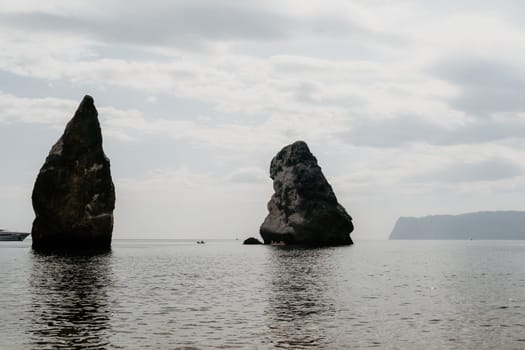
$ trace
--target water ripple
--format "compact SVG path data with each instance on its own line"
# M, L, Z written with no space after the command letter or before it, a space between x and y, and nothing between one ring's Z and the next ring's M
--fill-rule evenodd
M34 254L28 249L0 245L0 278L3 282L0 297L2 327L0 341L0 349L160 349L244 349L311 349L360 348L444 349L523 348L524 339L522 333L525 316L525 244L440 242L361 242L352 247L313 249L295 249L263 246L243 247L235 243L183 244L175 242L147 242L133 243L116 241L112 253L93 256L62 256Z

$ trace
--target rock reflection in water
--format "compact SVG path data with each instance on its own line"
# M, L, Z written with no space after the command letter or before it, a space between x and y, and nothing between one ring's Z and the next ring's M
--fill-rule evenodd
M111 310L108 298L108 290L111 284L111 267L110 263L111 253L91 256L62 256L33 253L32 258L32 270L30 279L31 299L31 342L35 348L44 349L78 349L82 348L99 349L105 348L109 345L110 331L110 318Z
M325 321L335 316L334 298L330 294L335 282L330 259L331 248L306 249L283 247L275 247L272 252L270 268L271 272L271 284L268 288L270 294L266 313L271 342L277 347L286 348L317 348L326 346L329 342L326 331L321 325L330 323Z

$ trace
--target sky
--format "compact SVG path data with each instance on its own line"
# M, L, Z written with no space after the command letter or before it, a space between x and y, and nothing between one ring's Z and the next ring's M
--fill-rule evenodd
M267 211L266 205L273 192L269 171L270 160L282 147L299 139L307 142L339 200L354 219L354 240L386 239L398 217L459 213L486 210L525 210L525 3L521 1L415 1L411 0L297 1L160 0L154 1L98 0L82 1L0 0L0 162L0 227L29 232L34 216L30 196L38 171L84 95L94 96L102 128L105 152L110 159L117 197L114 238L228 238L256 236Z

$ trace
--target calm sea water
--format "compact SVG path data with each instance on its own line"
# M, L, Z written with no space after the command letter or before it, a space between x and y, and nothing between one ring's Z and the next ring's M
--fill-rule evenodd
M112 253L88 257L72 257L41 255L31 252L28 243L0 243L0 349L119 349L178 349L239 348L256 349L279 348L324 348L335 349L358 348L419 349L525 349L525 241L358 241L354 246L317 249L294 249L266 246L242 246L239 241L207 243L203 245L173 241L134 241L114 240Z

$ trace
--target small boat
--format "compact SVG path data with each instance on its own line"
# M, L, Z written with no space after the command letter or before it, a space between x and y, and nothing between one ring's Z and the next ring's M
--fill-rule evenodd
M29 237L29 233L15 232L6 231L1 229L0 230L0 241L23 241L28 235Z
M205 243L202 239L201 241L197 241L197 244L205 244Z

